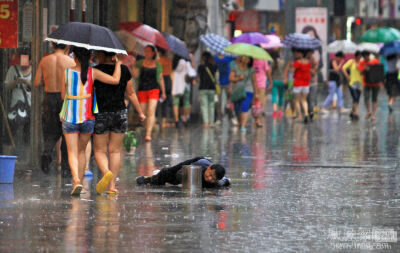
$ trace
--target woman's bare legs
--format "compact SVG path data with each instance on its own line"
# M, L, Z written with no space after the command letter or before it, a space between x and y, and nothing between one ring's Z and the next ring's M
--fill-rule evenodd
M81 134L73 133L71 134L65 134L66 141L68 153L68 159L73 179L73 187L75 188L76 185L81 184L83 179L84 171L86 164L86 159L85 152L87 144L90 139L91 134Z
M151 135L152 131L155 121L155 111L157 106L158 100L152 99L150 99L147 104L146 118L145 131L146 131L145 136L145 140L147 141L151 141ZM142 108L143 110L143 105Z
M111 170L109 168L109 163L107 155L107 149L109 136L109 132L104 134L95 134L93 139L94 141L94 155L97 165L102 173L104 175Z
M111 132L110 135L108 147L109 159L110 159L109 164L109 168L113 174L113 178L109 186L109 191L112 191L118 193L118 191L116 188L116 178L118 175L120 167L121 159L122 145L124 137L124 133L115 133Z

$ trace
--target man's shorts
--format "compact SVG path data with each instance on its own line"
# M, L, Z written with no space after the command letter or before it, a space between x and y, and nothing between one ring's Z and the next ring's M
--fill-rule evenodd
M92 134L94 129L95 121L94 119L89 119L91 120L83 121L85 122L79 124L75 124L67 122L62 122L63 133L66 134L73 134L75 133L80 134Z
M186 89L185 88L184 94L174 95L173 96L173 106L180 107L178 106L183 106L183 108L187 108L190 107L190 91Z
M150 101L148 100L158 100L159 98L160 90L158 89L151 89L153 90L142 91L138 91L137 96L140 104L141 103L146 103Z
M127 109L126 109L114 112L104 112L96 114L95 117L94 134L104 134L109 132L118 133L124 133L127 131L128 121L128 116Z
M293 89L293 93L296 94L302 93L304 94L308 94L309 92L309 86L303 87L305 86L297 86L299 87L294 86Z

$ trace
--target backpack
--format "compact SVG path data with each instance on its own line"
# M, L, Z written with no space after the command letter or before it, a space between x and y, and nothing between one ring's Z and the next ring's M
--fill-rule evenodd
M30 120L31 98L31 90L29 86L23 83L17 83L15 88L13 88L10 92L7 117L11 128L14 134L18 130L20 126L26 127L30 125ZM21 74L16 66L13 66L17 74L17 78L22 78ZM26 131L26 129L23 130Z

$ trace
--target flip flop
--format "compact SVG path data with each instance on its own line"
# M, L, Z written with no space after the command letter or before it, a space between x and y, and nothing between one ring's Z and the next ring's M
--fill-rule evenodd
M105 193L112 195L120 194L119 193L119 191L117 190L109 190Z
M70 194L72 196L79 196L83 188L84 187L80 184L79 184L77 185L73 188L73 189Z
M88 172L85 172L84 176L93 176L93 173L89 168Z
M107 188L113 177L113 173L110 171L108 171L98 183L96 186L96 190L98 194L101 194L105 192Z

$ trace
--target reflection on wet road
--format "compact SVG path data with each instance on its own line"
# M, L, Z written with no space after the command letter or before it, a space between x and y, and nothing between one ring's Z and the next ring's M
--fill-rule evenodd
M89 251L112 252L318 252L335 251L335 243L352 241L348 238L332 238L332 231L343 233L365 229L388 229L400 231L400 174L398 166L400 114L389 116L382 112L374 126L362 119L355 123L349 122L347 116L334 114L324 118L317 118L313 124L306 125L283 119L274 120L268 115L263 128L250 128L246 134L230 128L226 122L220 127L209 129L194 126L179 130L171 128L156 134L153 142L140 145L134 154L126 154L118 183L120 194L116 196L96 195L94 187L98 179L96 171L93 180L87 179L84 186L86 192L79 198L69 197L70 182L57 175L43 176L40 172L31 174L18 173L14 185L0 185L0 252L64 252L85 252ZM190 197L178 187L136 187L135 180L136 175L152 175L153 171L197 155L203 155L227 167L227 175L233 182L231 189L207 190L199 197ZM384 252L398 252L400 243L390 242L390 249Z

